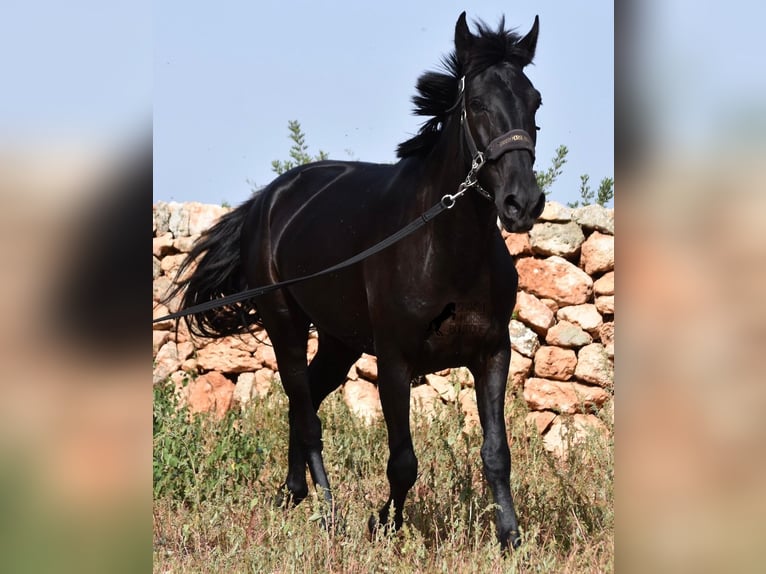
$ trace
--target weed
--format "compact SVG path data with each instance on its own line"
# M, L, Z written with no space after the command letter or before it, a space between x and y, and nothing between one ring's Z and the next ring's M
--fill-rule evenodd
M155 389L154 518L155 570L165 572L599 572L613 571L613 461L611 440L597 433L570 447L562 460L547 452L535 428L525 424L526 404L509 390L506 414L512 455L512 489L522 527L522 548L503 557L494 535L494 503L481 471L481 431L464 432L459 406L446 403L437 419L413 414L413 439L419 460L419 475L405 506L405 528L393 535L381 532L370 542L366 519L384 503L389 491L384 469L388 457L385 425L380 420L368 426L352 415L338 392L328 397L319 412L323 422L325 463L338 507L335 527L329 532L320 527L321 499L316 493L298 507L286 511L275 507L272 500L287 470L287 400L280 390L219 422L175 410L171 385Z

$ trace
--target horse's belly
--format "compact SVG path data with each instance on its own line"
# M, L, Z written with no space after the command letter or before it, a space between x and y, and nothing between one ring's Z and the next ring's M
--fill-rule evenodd
M373 336L368 313L366 297L361 278L352 272L343 272L333 276L310 281L303 285L291 288L291 292L296 301L317 329L325 332L342 341L352 348L360 352L373 353Z

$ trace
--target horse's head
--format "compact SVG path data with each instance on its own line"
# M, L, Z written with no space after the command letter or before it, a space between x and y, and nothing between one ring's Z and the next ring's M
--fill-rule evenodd
M535 114L541 103L541 96L524 73L524 68L533 60L538 36L538 20L537 16L529 33L522 37L504 31L490 32L481 24L478 37L470 33L464 12L457 21L455 33L455 54L458 66L464 75L462 98L463 129L470 153L474 158L477 150L486 154L486 162L479 172L478 182L492 197L504 229L513 232L528 231L544 209L545 198L537 184L533 169L536 132Z

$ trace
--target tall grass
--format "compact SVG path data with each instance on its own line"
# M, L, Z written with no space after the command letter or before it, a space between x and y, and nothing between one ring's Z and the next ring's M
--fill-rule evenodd
M242 413L230 413L221 423L175 410L171 384L155 388L154 427L154 559L156 572L572 572L607 572L613 570L613 461L611 440L595 434L579 445L572 445L562 461L545 451L536 430L524 424L526 406L523 399L509 395L507 410L512 456L512 489L522 528L522 548L504 557L494 537L494 505L481 471L479 431L463 432L463 418L457 406L444 405L440 417L429 421L414 415L413 438L419 461L419 477L405 505L405 527L398 533L369 540L366 519L383 504L389 491L384 469L387 461L386 432L383 421L368 426L351 415L338 392L327 398L320 411L324 429L324 457L341 518L330 532L320 527L321 510L317 496L286 512L272 503L287 470L287 400L280 390L256 402Z

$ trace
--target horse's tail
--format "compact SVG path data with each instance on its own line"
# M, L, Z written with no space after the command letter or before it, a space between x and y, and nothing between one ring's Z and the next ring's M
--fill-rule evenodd
M241 270L240 239L243 224L254 201L255 196L223 216L196 241L178 269L173 286L164 300L168 302L182 292L181 305L183 309L244 290L247 286ZM252 300L240 302L185 316L186 324L193 335L212 338L249 332L251 325L261 322Z

